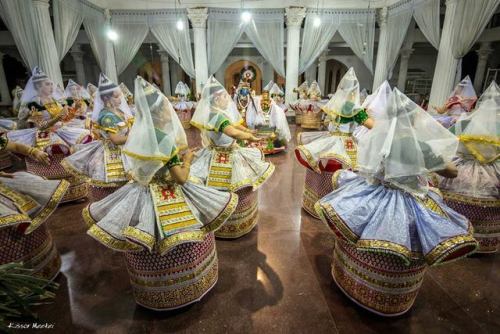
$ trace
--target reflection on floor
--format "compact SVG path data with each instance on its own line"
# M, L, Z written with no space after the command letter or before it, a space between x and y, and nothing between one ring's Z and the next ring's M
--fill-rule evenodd
M61 285L55 302L38 310L41 321L56 325L50 333L161 333L165 332L216 333L465 333L500 333L500 255L473 257L445 266L430 269L413 309L404 316L390 319L378 317L360 309L345 297L332 281L330 270L333 236L321 222L308 216L300 207L305 171L294 161L292 146L287 152L269 158L276 166L275 176L261 189L259 203L260 215L258 227L248 235L233 241L217 241L220 271L218 285L199 303L178 311L167 313L151 312L135 305L122 254L107 250L85 234L85 225L80 217L81 210L87 203L59 207L49 224L63 259L62 271L57 281ZM193 130L189 130L190 142L199 145L198 134Z

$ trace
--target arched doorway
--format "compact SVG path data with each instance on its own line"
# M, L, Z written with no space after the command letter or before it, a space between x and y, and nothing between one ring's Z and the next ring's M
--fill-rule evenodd
M257 95L261 94L261 88L262 74L260 68L254 63L250 61L246 60L240 60L233 63L226 68L224 76L224 84L227 91L230 92L233 86L237 87L240 81L240 77L242 69L249 69L255 72L255 80L251 84L251 88L256 91Z
M326 82L327 82L325 95L335 92L340 81L348 69L346 65L334 59L329 59L327 62L327 75Z

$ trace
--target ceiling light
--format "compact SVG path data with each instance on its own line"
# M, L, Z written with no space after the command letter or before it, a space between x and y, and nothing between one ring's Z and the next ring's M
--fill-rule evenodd
M177 30L182 31L184 28L184 22L180 19L179 19L176 24L176 26Z
M252 17L251 13L248 11L244 11L243 13L242 11L241 17L242 21L246 23L250 22L250 21Z
M315 27L319 27L321 24L321 18L317 16L317 17L314 18L313 22L313 26Z
M117 32L111 29L110 28L107 32L107 36L109 40L114 41L116 41L118 39L118 35Z

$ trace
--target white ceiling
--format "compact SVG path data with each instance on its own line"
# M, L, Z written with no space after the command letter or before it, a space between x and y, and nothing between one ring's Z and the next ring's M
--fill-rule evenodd
M176 7L176 1L178 8L201 7L241 8L243 2L239 0L180 0L180 5L178 0L88 0L101 8L116 9L148 9L171 8ZM293 6L300 6L313 8L317 7L334 8L367 8L370 3L370 8L379 8L390 5L400 0L244 0L244 8L281 8Z

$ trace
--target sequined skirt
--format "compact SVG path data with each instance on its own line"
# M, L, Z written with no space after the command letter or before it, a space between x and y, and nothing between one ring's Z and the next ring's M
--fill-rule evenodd
M333 254L332 273L333 279L339 288L355 303L368 310L382 316L395 316L405 313L412 307L420 289L426 269L425 261L413 261L408 265L394 255L382 253L370 253L357 250L356 246L338 238Z
M238 196L238 203L236 209L223 226L215 232L215 236L219 238L230 239L238 238L248 233L257 225L258 219L258 190L254 191L249 187L238 190L235 192Z
M309 169L306 170L305 184L303 193L303 197L302 206L306 212L314 217L319 219L319 217L315 210L314 206L316 202L324 196L333 191L332 183L331 181L333 173L331 172L323 172L319 174Z
M66 179L70 184L68 190L62 200L61 203L76 201L87 197L88 193L88 182L82 177L72 175L65 170L61 164L61 162L66 156L62 154L54 154L50 156L51 165L46 165L27 157L26 160L26 165L27 171L43 177L47 179L55 180Z
M39 277L51 280L59 273L61 263L61 259L48 229L45 224L40 226L30 234L24 234L26 224L22 224L17 226L9 226L0 229L0 242L2 250L0 253L0 264L4 264L14 262L22 262L25 267L33 270L33 275Z
M0 153L0 170L2 170L8 168L12 166L12 158L11 153L6 150L1 150Z
M145 251L137 253L131 252L125 253L125 258L136 302L143 307L155 310L170 310L183 307L200 300L207 294L216 283L218 278L218 260L216 251L214 234L206 234L204 241L200 243L185 243L174 248L164 255Z

